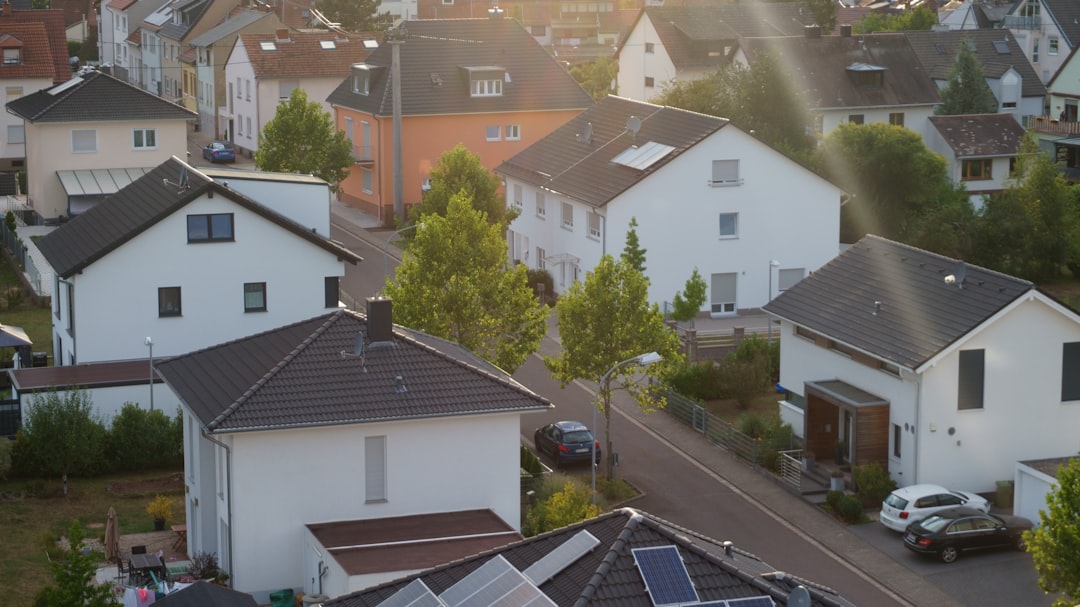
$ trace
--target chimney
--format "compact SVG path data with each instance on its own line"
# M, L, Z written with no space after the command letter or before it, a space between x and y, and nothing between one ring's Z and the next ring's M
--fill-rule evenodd
M850 38L852 35L852 25L848 24L841 24L839 30L840 28L840 36L846 38Z
M369 343L384 342L393 342L392 300L387 298L366 298L367 310L367 334Z
M281 43L286 43L290 41L289 36L289 30L285 28L280 28L275 31L276 42Z
M819 25L808 25L804 27L804 36L809 39L817 39L821 37L821 29Z
M4 0L2 7L2 16L10 16L12 13L12 8L10 3L8 0Z

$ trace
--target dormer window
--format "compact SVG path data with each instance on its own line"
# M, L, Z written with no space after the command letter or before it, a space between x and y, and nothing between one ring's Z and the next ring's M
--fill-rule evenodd
M3 65L16 65L21 63L21 48L3 48Z
M504 82L509 82L509 76L504 68L495 66L481 66L479 67L468 67L464 68L469 77L470 87L470 97L502 96Z
M352 79L352 92L361 95L369 95L372 74L370 67L364 64L354 64L352 67L351 81Z
M881 88L884 84L884 74L886 68L879 66L861 63L855 63L845 68L849 77L855 85L860 88Z

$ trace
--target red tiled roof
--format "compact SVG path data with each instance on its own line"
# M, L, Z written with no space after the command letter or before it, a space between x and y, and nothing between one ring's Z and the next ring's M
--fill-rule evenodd
M34 9L32 10L14 10L8 15L0 15L0 31L7 30L6 26L16 24L43 24L54 68L53 77L55 83L66 82L71 76L71 69L68 62L66 32L63 11L58 9Z
M0 24L0 48L21 48L20 62L12 64L0 64L0 78L17 78L40 77L57 80L54 62L44 24L37 23ZM71 75L69 69L63 76Z
M376 34L350 34L347 39L333 32L289 32L287 41L279 41L276 33L262 34L243 34L239 37L247 52L256 78L348 76L352 64L362 62L374 49L365 47L364 40L376 40ZM262 42L273 42L276 50L261 50ZM333 41L334 49L324 49L321 45L321 41Z
M113 0L108 3L108 7L118 11L122 11L125 10L137 2L139 0Z

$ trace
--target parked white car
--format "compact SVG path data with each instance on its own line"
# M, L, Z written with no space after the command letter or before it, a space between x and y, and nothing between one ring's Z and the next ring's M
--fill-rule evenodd
M938 485L928 484L920 484L900 488L894 491L883 501L878 521L888 528L901 533L913 522L919 521L941 510L963 506L975 509L985 513L990 511L990 503L984 498L971 492L950 490Z

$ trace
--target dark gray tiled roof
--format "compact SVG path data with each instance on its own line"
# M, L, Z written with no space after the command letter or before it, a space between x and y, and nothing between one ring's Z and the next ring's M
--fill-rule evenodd
M909 369L916 369L1034 287L1032 283L977 266L965 264L966 277L961 286L945 283L945 277L956 272L959 261L893 241L871 235L863 238L822 267L767 304L764 309L771 314L879 358Z
M768 51L776 53L780 64L790 70L797 85L811 108L848 108L937 104L940 100L936 88L903 34L887 33L853 37L833 36L810 38L803 36L746 39L743 46L752 65L757 54ZM881 67L885 69L883 86L857 86L847 69L857 64Z
M400 44L402 100L402 115L462 114L583 109L592 106L593 100L557 61L552 57L513 19L410 20L403 25L408 33L405 43ZM366 64L375 67L369 95L354 94L350 78L346 78L328 98L329 103L378 116L392 116L392 99L390 79L392 45L384 43L367 58ZM471 97L466 67L493 66L505 68L509 82L504 82L502 96Z
M102 72L93 71L74 78L81 79L72 85L67 82L23 96L7 103L8 110L31 123L46 122L90 122L144 120L193 120L197 114ZM55 91L67 87L59 92Z
M1061 30L1065 38L1065 42L1070 49L1076 47L1080 40L1080 4L1074 0L1041 0L1051 17ZM1022 5L1022 0L1016 6Z
M1013 156L1019 151L1025 130L1010 113L994 114L939 116L930 117L931 123L950 147L958 158L1000 156Z
M782 581L766 575L776 570L747 552L736 550L734 559L724 556L722 543L640 511L623 508L595 518L428 570L415 575L324 602L325 607L375 607L415 579L420 579L435 594L441 593L498 554L519 570L523 571L582 530L586 530L600 541L594 549L567 566L538 588L558 606L623 607L654 607L630 550L641 547L676 546L701 600L717 600L767 595L772 597L777 605L788 605L787 596L796 585L802 583L809 587L814 607L851 606L849 602L828 589L787 574Z
M203 582L198 582L167 595L155 602L161 607L257 607L257 603L251 595L215 584Z
M670 162L691 147L728 124L727 120L674 108L660 106L613 96L609 96L498 167L498 172L599 207ZM635 144L640 146L648 142L655 142L675 147L673 151L643 171L612 163L612 159ZM627 120L632 116L639 118L642 125L636 137L627 131ZM584 135L588 124L592 125L592 139L586 143Z
M199 21L210 6L212 0L191 0L186 3L178 5L173 9L173 15L181 14L182 18L178 21L172 17L158 32L161 37L179 41L183 40L188 33Z
M947 80L953 68L960 45L966 39L981 64L985 75L990 78L999 78L1010 68L1014 69L1022 79L1021 95L1027 97L1046 95L1047 89L1012 35L1003 29L943 31L920 31L904 32L911 46L930 77L937 80Z
M232 35L246 27L263 19L271 18L272 13L249 9L245 9L230 16L202 34L193 38L188 42L191 47L209 46L227 37Z
M63 277L71 276L98 260L159 221L177 211L190 202L210 192L220 195L262 216L287 230L351 263L362 261L356 254L288 218L225 186L215 182L177 158L173 157L110 197L40 239L36 244L57 274ZM181 171L184 171L189 188L177 194Z
M352 356L358 334L370 335L366 315L341 309L325 315L174 358L157 365L158 372L210 432L222 432L308 426L337 425L502 412L524 412L547 409L551 403L514 381L510 376L448 342L395 326L392 342L368 344L362 357Z

